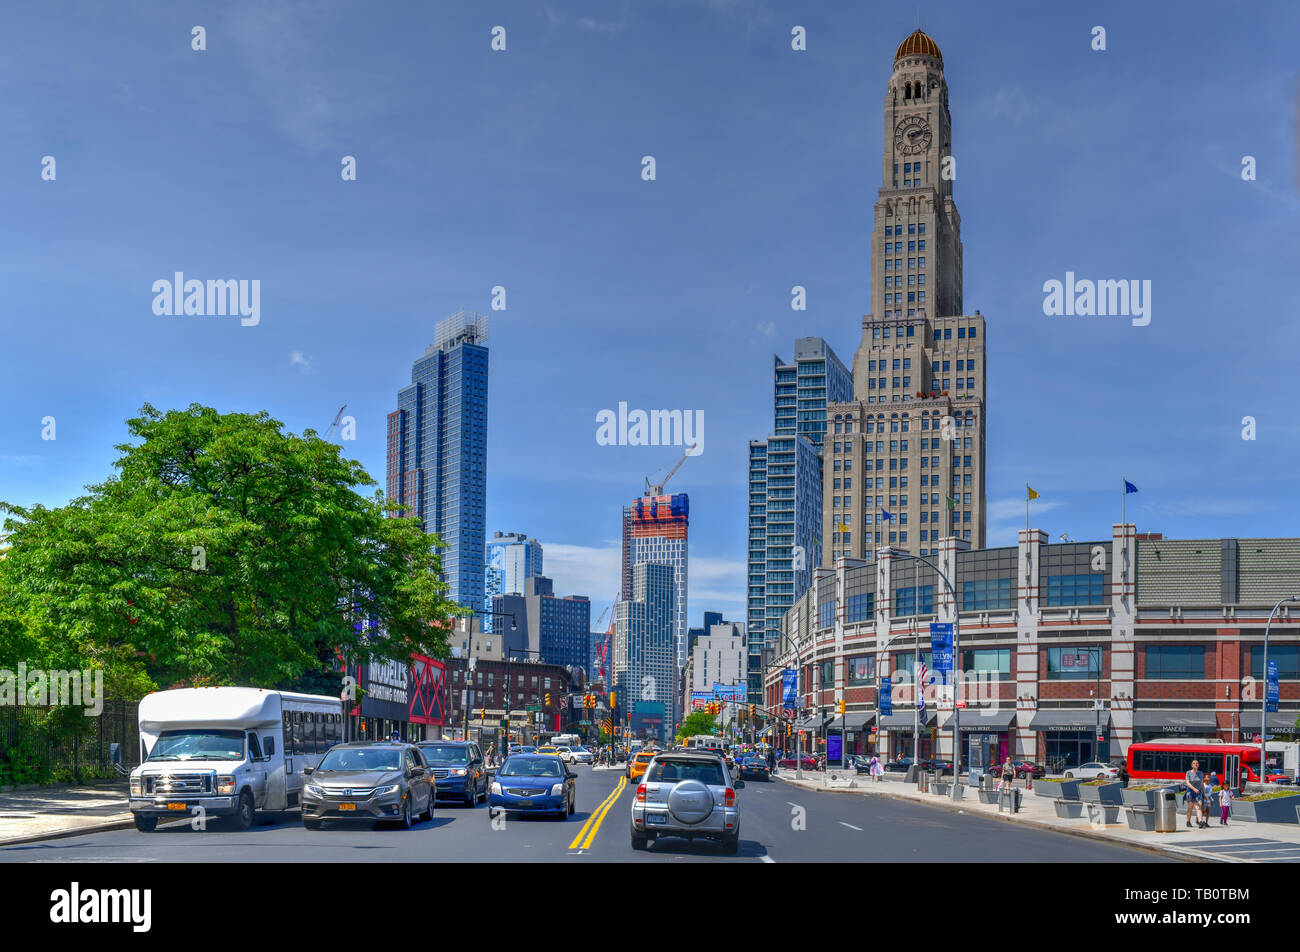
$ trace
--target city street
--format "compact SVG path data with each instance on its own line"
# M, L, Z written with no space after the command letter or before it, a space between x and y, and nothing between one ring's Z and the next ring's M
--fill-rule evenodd
M147 834L132 829L82 835L0 848L0 863L288 862L354 863L377 862L585 862L927 862L1168 862L1150 853L953 812L940 808L882 798L812 792L781 782L749 782L739 793L742 812L740 855L725 857L715 843L674 839L653 843L648 851L634 852L629 843L629 809L634 790L623 784L621 772L578 767L577 809L566 821L529 817L508 819L502 829L494 829L486 807L437 806L433 821L418 824L408 831L386 828L328 826L317 833L305 830L293 812L282 822L237 832L216 821L201 833L182 820Z

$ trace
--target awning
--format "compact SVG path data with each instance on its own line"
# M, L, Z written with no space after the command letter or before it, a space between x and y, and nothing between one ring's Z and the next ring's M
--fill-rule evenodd
M1172 734L1188 734L1215 733L1218 729L1214 710L1189 711L1185 710L1146 710L1138 709L1133 712L1133 726L1134 730L1155 731Z
M914 711L907 711L879 717L877 727L882 730L897 731L911 731L916 722ZM929 711L921 718L920 727L927 728L933 725L937 719L934 711Z
M1091 730L1097 726L1097 712L1093 709L1074 710L1040 710L1035 713L1028 726L1032 731L1055 732ZM1109 723L1109 711L1102 711L1100 721L1104 729Z
M1009 730L1015 717L1015 709L995 711L963 710L960 716L960 728L963 733L998 732ZM943 725L942 730L951 730L953 717L949 716Z
M837 715L830 719L826 726L829 731L839 732L842 728L849 732L859 732L865 729L877 716L873 711L869 713L848 713L842 717Z
M824 722L820 716L812 716L798 722L794 726L795 730L811 731L815 732L820 731L825 722Z

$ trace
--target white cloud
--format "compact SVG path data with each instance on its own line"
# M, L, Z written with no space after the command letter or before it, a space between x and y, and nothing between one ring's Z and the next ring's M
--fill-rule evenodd
M304 372L309 368L309 360L299 351L292 351L289 356L291 366L301 366Z
M41 456L30 454L0 454L0 462L11 463L18 465L35 465L41 461Z
M1009 87L1003 86L993 97L987 105L995 119L1005 119L1013 124L1019 124L1034 114L1034 108L1029 99L1020 86Z

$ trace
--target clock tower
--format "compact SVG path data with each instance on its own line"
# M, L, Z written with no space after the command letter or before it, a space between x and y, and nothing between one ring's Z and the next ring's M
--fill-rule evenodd
M827 403L824 453L822 552L823 567L831 568L841 559L873 560L883 545L929 558L958 547L984 548L986 533L985 461L985 319L979 312L963 316L961 223L953 197L951 122L942 54L934 39L917 29L896 50L884 100L882 176L872 223L870 271L871 312L862 317L862 337L853 362L853 400Z
M953 171L946 159L951 155L951 121L941 52L933 39L918 29L904 40L897 49L885 97L881 187L875 209L871 259L872 314L881 319L962 314L962 250L959 218L953 199ZM916 267L921 256L927 264Z

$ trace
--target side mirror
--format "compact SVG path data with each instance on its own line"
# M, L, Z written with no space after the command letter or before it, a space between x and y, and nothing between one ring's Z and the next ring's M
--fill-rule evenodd
M315 768L309 767L304 767L303 772L304 776L311 776L314 772Z
M745 787L745 781L737 779L734 783L733 789L741 789Z

